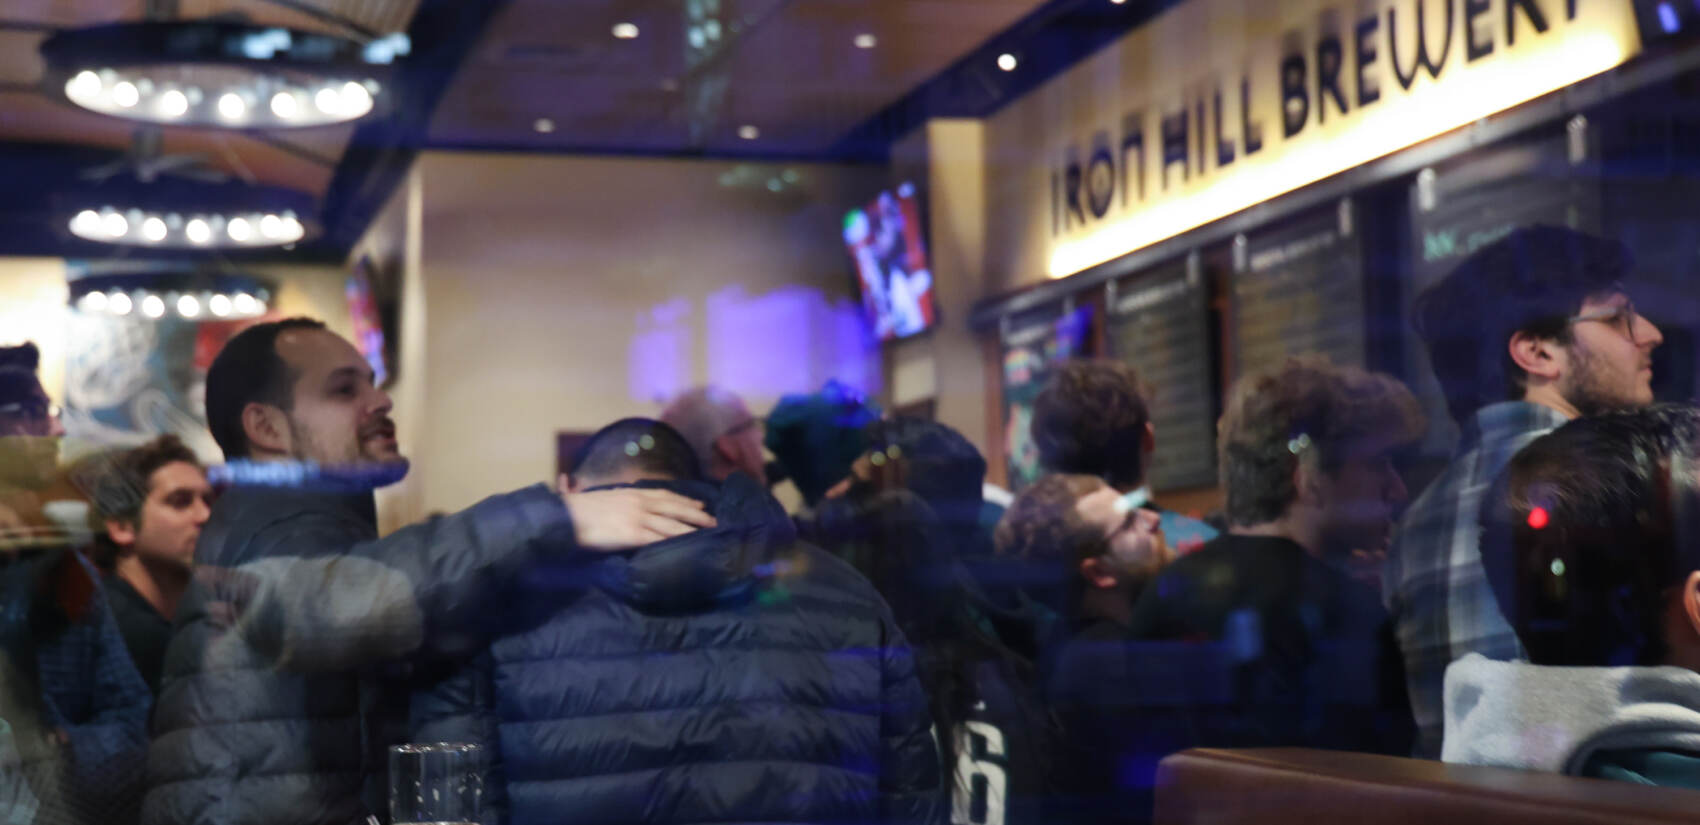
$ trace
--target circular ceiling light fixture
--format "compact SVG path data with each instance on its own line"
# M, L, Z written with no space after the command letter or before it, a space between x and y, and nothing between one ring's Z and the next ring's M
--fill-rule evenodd
M48 68L43 82L74 104L92 111L141 122L246 129L272 129L319 126L356 120L374 111L390 79L390 63L411 50L406 34L392 35L365 43L333 35L234 22L192 21L146 21L68 30L49 38L39 48Z
M279 247L303 241L316 234L317 226L304 216L314 215L314 200L304 193L279 187L257 186L240 183L208 184L164 177L148 185L103 185L69 192L57 199L70 234L90 242L172 250L235 250Z
M194 321L242 320L262 316L270 310L271 289L267 284L248 276L216 271L171 272L144 267L131 271L117 271L77 277L70 281L70 304L82 314L127 316L134 312L149 319L179 318Z

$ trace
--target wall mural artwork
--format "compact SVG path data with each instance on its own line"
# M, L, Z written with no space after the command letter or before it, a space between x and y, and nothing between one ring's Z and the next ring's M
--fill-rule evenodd
M164 433L178 434L203 460L212 461L222 456L206 427L204 408L206 370L223 344L239 330L262 319L202 322L173 317L151 319L134 315L122 316L73 310L68 314L69 328L65 377L64 420L69 438L79 444L94 447L136 445Z

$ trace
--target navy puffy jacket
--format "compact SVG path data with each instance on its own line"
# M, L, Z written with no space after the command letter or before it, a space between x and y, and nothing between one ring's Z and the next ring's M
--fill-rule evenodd
M706 502L720 525L626 553L538 566L531 577L541 625L499 640L473 665L415 700L415 741L479 741L492 753L490 820L526 825L745 822L840 823L929 822L944 813L938 758L925 699L909 651L887 607L869 582L841 561L797 541L794 527L778 504L757 483L737 474L723 486L683 483L660 485Z

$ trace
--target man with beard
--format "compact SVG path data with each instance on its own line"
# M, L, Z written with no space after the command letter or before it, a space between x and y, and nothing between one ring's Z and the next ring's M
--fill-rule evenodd
M372 488L403 478L409 465L399 452L389 396L376 386L370 366L350 344L312 319L293 319L251 326L226 343L207 375L207 420L237 483L220 496L198 542L195 576L167 651L148 762L150 786L142 811L144 823L349 825L384 811L385 746L405 741L408 692L429 674L439 672L511 628L525 570L583 549L611 550L644 544L716 524L700 503L668 491L632 489L569 493L538 484L377 538Z
M1663 342L1659 330L1636 311L1622 284L1632 265L1624 245L1558 227L1537 226L1518 230L1473 255L1416 300L1414 319L1462 437L1449 467L1413 502L1392 544L1384 571L1383 598L1396 624L1419 734L1416 756L1438 759L1443 742L1443 677L1448 664L1472 652L1497 661L1523 659L1516 636L1503 617L1485 577L1478 525L1481 502L1491 482L1521 448L1570 419L1651 404L1651 351Z
M1390 376L1303 357L1270 372L1241 379L1231 393L1219 429L1219 467L1226 489L1227 533L1173 562L1143 590L1129 620L1130 637L1145 641L1202 643L1199 660L1233 686L1227 703L1198 712L1194 746L1298 746L1395 753L1410 747L1410 715L1390 623L1373 588L1349 576L1343 563L1355 551L1383 550L1407 492L1390 456L1420 437L1425 421L1411 391ZM1194 693L1202 703L1209 691Z
M70 535L45 515L39 494L56 478L59 444L66 431L36 375L40 355L33 344L0 349L0 721L9 729L15 754L0 753L0 820L42 823L124 823L134 821L134 808L141 789L149 693L126 651L94 571L71 546Z
M105 573L104 586L132 658L151 691L158 691L159 677L177 608L189 584L196 542L210 514L214 494L196 455L174 435L165 435L133 448L104 453L84 460L73 474L91 500L95 539L92 556Z

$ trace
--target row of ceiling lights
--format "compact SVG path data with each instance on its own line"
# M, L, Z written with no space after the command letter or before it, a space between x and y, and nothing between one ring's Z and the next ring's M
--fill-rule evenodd
M81 296L75 304L80 311L91 314L102 313L125 317L136 309L145 317L156 319L163 317L169 308L175 309L177 315L187 320L202 317L203 312L222 319L238 319L262 316L267 310L265 301L244 291L233 294L201 292L178 292L158 293L146 290L113 290L108 292L92 291Z
M412 50L406 34L390 35L362 43L338 36L217 20L183 21L147 20L62 31L42 43L41 52L49 68L47 84L60 90L69 103L104 115L151 124L226 129L272 129L314 127L355 121L377 110L387 64ZM218 192L209 187L185 198L175 190L162 197L156 186L131 196L90 195L105 201L130 200L127 205L77 208L65 218L72 235L95 242L183 248L250 248L294 244L311 230L293 211L265 207L265 187L237 187L239 198L229 199L230 185ZM221 209L193 201L204 198L231 201ZM312 200L304 194L291 193L289 199ZM144 204L163 202L163 208L147 208Z

